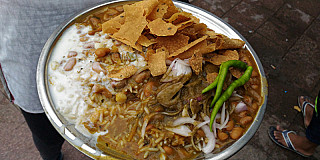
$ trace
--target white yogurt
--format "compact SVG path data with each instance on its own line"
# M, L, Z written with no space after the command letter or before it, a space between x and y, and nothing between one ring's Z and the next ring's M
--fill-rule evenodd
M90 46L96 49L104 47L111 49L114 44L111 38L106 39L106 34L99 33L92 36L86 35L84 36L89 38L84 42L80 42L81 33L86 33L92 29L88 26L82 26L80 32L76 25L73 25L65 30L55 46L52 52L48 68L49 80L50 83L49 88L53 102L59 112L70 122L75 125L76 129L87 137L96 137L102 133L90 134L87 129L83 126L82 122L87 120L89 118L85 115L89 113L94 109L89 109L88 105L85 100L88 100L90 89L86 84L90 83L94 84L98 83L104 86L114 95L116 94L110 83L110 79L103 73L97 73L92 70L92 64L95 60L94 55L87 55L83 54L83 50L89 50L84 47ZM118 49L121 57L134 57L132 61L127 61L128 65L133 65L138 69L147 65L147 63L141 55L133 53L124 46L120 46ZM67 58L69 51L74 51L78 53L76 57L77 61L72 70L66 72L63 68L66 62L70 58Z

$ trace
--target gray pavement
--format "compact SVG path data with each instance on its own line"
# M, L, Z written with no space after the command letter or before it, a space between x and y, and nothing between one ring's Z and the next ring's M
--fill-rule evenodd
M284 149L274 144L268 137L267 132L269 126L279 124L285 128L296 131L300 135L304 135L302 114L293 109L293 106L297 105L297 96L304 95L315 97L320 89L320 25L320 0L193 0L192 3L213 13L225 20L241 33L249 42L257 53L264 67L266 74L269 87L268 99L268 103L265 115L261 125L254 136L245 147L229 159L247 159L251 160L260 159L264 160L267 159L320 159L320 147L318 147L314 155L309 158L304 158L294 153ZM2 93L0 93L0 124L1 132L0 159L7 160L34 160L41 159L32 142L31 134L22 116L19 112L6 98L1 85L0 86ZM75 149L70 144L64 143L63 150L66 160L90 159Z

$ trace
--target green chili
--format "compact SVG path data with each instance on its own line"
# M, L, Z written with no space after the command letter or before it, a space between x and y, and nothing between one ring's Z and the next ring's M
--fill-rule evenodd
M247 66L246 70L242 76L238 79L231 83L230 85L225 91L219 98L215 104L215 105L211 114L210 121L210 129L212 132L212 126L215 118L220 108L223 104L232 94L235 88L236 88L245 84L250 78L253 70L254 69L250 66L245 65Z
M203 94L213 89L217 86L219 78L219 74L214 81L215 82L213 82L208 86L204 89L202 90L202 94Z
M247 64L239 60L231 60L224 62L221 64L218 76L219 78L217 83L217 87L214 98L211 104L210 103L210 108L212 107L219 98L222 92L224 83L225 80L229 69L229 67L236 67L241 69L245 69L249 66Z

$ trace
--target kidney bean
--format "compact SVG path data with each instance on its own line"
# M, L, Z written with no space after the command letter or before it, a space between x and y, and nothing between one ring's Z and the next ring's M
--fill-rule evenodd
M65 71L69 71L72 70L76 63L76 58L70 58L65 65L64 68Z
M230 131L233 129L234 125L234 121L232 120L231 120L227 123L226 128L227 129L225 130Z
M150 72L148 71L144 71L140 73L134 77L135 82L140 83L141 83L145 80L150 77Z
M240 119L240 123L241 125L245 125L251 122L252 122L253 118L250 116L246 116Z
M237 140L235 139L239 139L242 135L243 133L243 129L240 127L235 127L235 129L234 127L230 133L230 136L231 138Z
M75 57L76 57L78 53L75 51L69 51L69 52L67 56L68 58Z
M155 94L155 92L157 89L156 83L151 81L149 82L146 84L145 83L144 90L144 94L147 98L148 97Z
M243 99L244 103L245 103L250 106L252 105L252 99L253 101L252 97L246 95L242 97L244 98Z
M110 53L110 49L108 48L99 48L95 51L95 55L98 57L103 57L108 54Z
M243 111L239 113L239 117L243 117L247 116L248 112L247 111Z
M217 133L219 140L223 141L227 139L228 139L229 135L228 137L228 134L225 133L220 130L218 130L218 135Z
M257 103L253 103L252 106L252 108L256 111L259 107Z

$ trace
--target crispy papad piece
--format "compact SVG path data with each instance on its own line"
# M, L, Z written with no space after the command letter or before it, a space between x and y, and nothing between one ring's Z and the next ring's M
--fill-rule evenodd
M107 21L102 24L102 30L104 33L108 33L113 34L119 31L120 27L125 23L126 15L126 10L123 11L125 12ZM145 16L149 15L152 11L158 4L158 0L145 0L147 1L142 1L129 5L123 5L126 6L131 6L131 8L136 8L137 11L143 11L143 15ZM140 9L143 8L143 10Z
M137 2L131 5L134 7L137 7L138 10L141 6L143 9L144 13L143 15L147 17L151 12L152 14L153 9L159 4L159 1L157 0L145 0Z
M174 35L177 31L177 27L171 23L168 23L164 21L160 18L157 19L151 22L147 25L150 30L150 34L151 33L158 36L170 36Z
M183 48L180 48L173 53L169 55L169 57L173 57L177 56L182 53L186 51L190 48L201 42L205 40L208 36L206 36L206 35L192 42L187 45L182 47Z
M148 39L145 35L141 35L138 40L137 43L145 47L149 47L151 45L156 43L155 39Z
M181 30L189 26L190 26L195 23L199 23L199 19L195 17L190 13L186 12L179 12L174 14L167 20L170 24L171 23L177 26L178 30Z
M213 44L208 44L208 42L209 41L205 40L201 42L192 47L186 51L182 53L177 56L176 57L176 58L185 59L190 58L193 54L196 51L202 54L205 54L210 53L214 51L215 51L215 45Z
M214 52L210 58L205 58L205 61L207 61L215 65L220 65L224 62L231 60L239 60L239 55L237 51L235 50L222 50L224 51L220 51L219 54L215 53Z
M149 48L148 46L148 50L147 48L145 59L148 61L150 56L156 53L155 50L153 50L151 46Z
M122 24L123 25L125 21L125 13L123 13L113 18L108 21L107 21L102 24L102 30L104 33L115 34L113 33L118 32Z
M126 5L122 8L124 8L125 17L125 21L123 25L121 26L119 31L110 36L111 37L124 43L140 51L143 50L141 46L136 44L136 43L145 27L147 24L146 17L142 14L144 14L143 6L130 5Z
M197 49L192 56L189 61L189 63L191 67L196 74L196 75L200 75L199 74L202 70L202 62L203 60L202 53L200 53Z
M189 37L182 34L176 33L178 34L172 35L174 36L158 37L156 39L156 43L157 41L156 48L159 48L164 47L168 50L169 54L169 55L173 53L179 49L187 45L188 45Z
M159 0L159 4L166 4L168 6L167 11L163 16L164 19L168 19L169 18L174 14L178 12L179 12L179 10L174 4L172 0Z
M205 24L201 23L196 23L192 24L192 25L185 28L179 31L179 33L189 36L191 41L192 41L198 38L199 37L201 37L205 35L207 31L207 26Z
M217 50L228 49L238 49L243 47L245 43L244 41L237 39L231 39L229 38L224 35L223 36L223 42L218 48L217 46Z
M149 57L148 62L149 71L150 69L152 76L158 76L164 74L167 70L166 63L165 61L168 54L168 53L165 49L161 48L162 49L157 49L155 54L151 54Z
M114 78L121 79L128 78L135 74L137 70L138 69L134 66L130 65L131 66L124 66L119 69L116 69L109 71L108 77L110 78Z
M177 25L183 22L189 21L193 15L191 13L185 12L178 12L174 14L168 19L167 20L168 22L173 24L176 25Z
M163 18L165 14L166 14L168 9L168 5L164 3L159 3L157 7L154 8L152 12L151 12L147 18L148 20L152 21L159 18Z
M217 78L218 74L219 73L214 72L212 73L208 73L206 77L208 83L211 83L209 84L213 83L213 81Z

